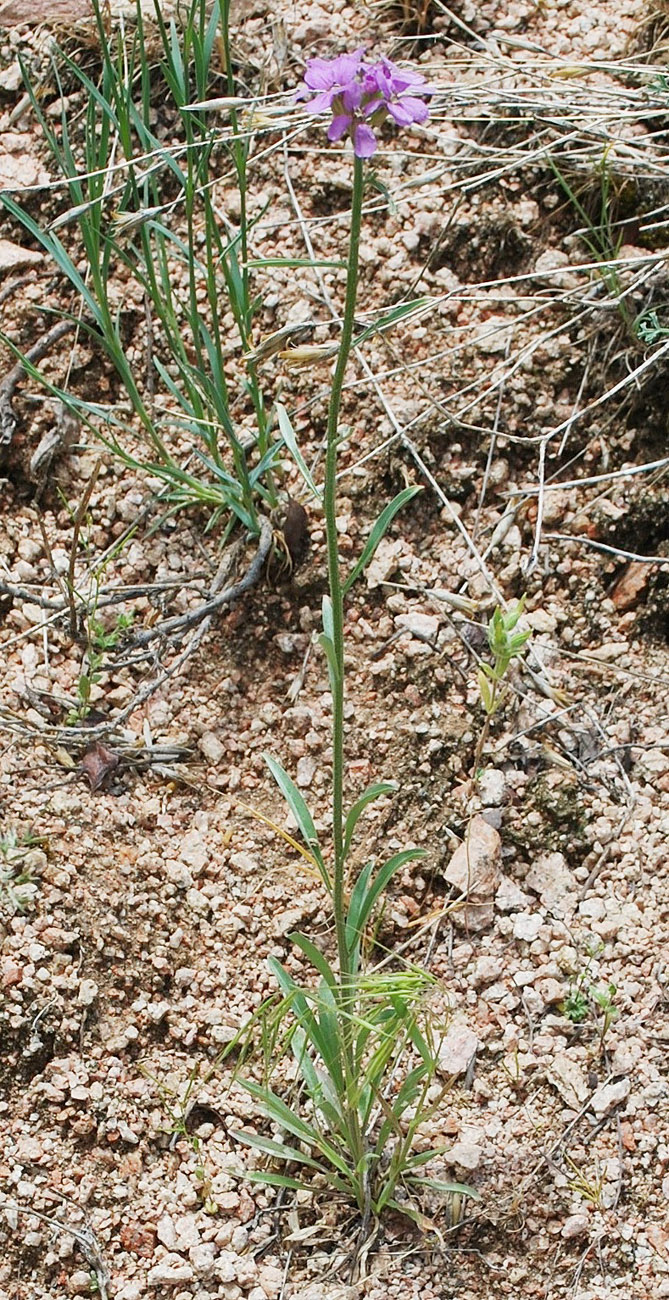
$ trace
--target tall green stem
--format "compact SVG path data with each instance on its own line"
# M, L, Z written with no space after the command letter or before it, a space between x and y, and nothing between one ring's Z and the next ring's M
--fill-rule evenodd
M332 383L328 417L324 494L329 586L332 609L332 624L335 664L333 687L333 779L332 796L334 859L333 880L333 900L339 961L342 984L346 987L351 973L351 964L345 935L343 791L344 761L344 624L343 591L339 565L339 552L336 522L336 479L339 415L344 378L352 343L357 292L359 252L363 188L363 161L356 156L354 162L354 173L345 306L340 346Z

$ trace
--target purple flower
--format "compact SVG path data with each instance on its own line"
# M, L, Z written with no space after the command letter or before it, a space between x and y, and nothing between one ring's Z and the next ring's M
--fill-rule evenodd
M319 113L332 109L333 101L359 80L364 50L360 48L354 52L342 55L330 60L315 58L308 61L304 78L304 84L298 92L298 98L303 98L312 93L316 96L306 105L308 112Z
M403 70L386 58L382 58L378 63L367 69L364 79L365 105L365 115L371 116L381 111L388 113L400 127L426 121L429 115L429 107L420 96L430 95L434 92L421 74Z
M363 48L352 53L341 55L331 60L315 58L308 61L303 85L297 93L300 100L312 95L305 106L309 112L316 113L331 111L333 116L328 131L328 140L337 141L350 134L356 156L363 158L372 156L378 147L374 130L389 114L399 127L427 121L429 108L423 97L435 93L421 74L403 70L384 57L376 64L365 63Z

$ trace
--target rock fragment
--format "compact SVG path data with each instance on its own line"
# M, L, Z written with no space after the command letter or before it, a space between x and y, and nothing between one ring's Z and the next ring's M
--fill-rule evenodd
M596 1092L592 1099L592 1107L597 1117L601 1118L608 1114L618 1105L627 1099L631 1090L630 1080L624 1077L602 1085Z
M456 1076L466 1073L480 1045L477 1035L465 1024L453 1024L449 1030L438 1052L438 1068L441 1075Z
M552 909L558 905L567 905L575 890L575 881L563 855L559 851L538 856L525 877L525 884L539 896L543 905Z
M576 1110L580 1109L587 1098L589 1090L587 1080L582 1066L567 1051L555 1055L547 1073L548 1080L555 1088L568 1107Z
M38 264L43 260L43 255L37 251L26 248L5 239L0 239L0 272L10 271Z
M501 857L501 840L498 832L485 821L483 817L476 815L470 823L463 843L456 849L445 872L445 880L467 899L465 905L452 913L453 922L456 926L472 931L480 931L491 925L494 917L493 901L499 880Z

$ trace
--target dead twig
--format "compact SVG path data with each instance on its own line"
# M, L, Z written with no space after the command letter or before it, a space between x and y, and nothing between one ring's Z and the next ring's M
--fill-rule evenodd
M23 358L16 363L0 383L0 449L11 444L17 421L12 402L16 388L26 372ZM51 347L73 327L74 322L66 319L57 323L38 340L25 354L25 361L36 364L50 351Z
M547 539L563 541L586 545L595 550L627 560L651 564L669 564L669 555L661 556L662 555L651 556L630 552L626 550L595 541L582 535L574 535L558 533L550 533L545 535Z
M233 603L259 581L273 543L273 532L269 520L263 518L256 554L243 578L214 596L205 604L185 615L166 620L155 628L145 630L150 634L168 636L195 627L195 632L175 661L159 675L144 685L113 723L115 727L121 725L147 700L170 679L176 675L197 650L215 615L222 608ZM232 553L225 556L212 585L212 591L226 579L236 558L238 548L234 547ZM136 638L135 645L144 644L154 637L141 633L142 641Z
M88 1265L95 1274L100 1300L108 1300L109 1275L103 1260L99 1245L92 1230L86 1225L82 1228L75 1228L30 1206L23 1206L15 1202L6 1201L1 1203L0 1208L13 1216L24 1215L35 1218L52 1228L72 1236L80 1248Z
M95 465L83 495L77 507L73 521L73 532L66 581L66 586L70 617L70 632L72 639L76 641L78 636L78 624L75 600L75 568L79 536L82 524L86 514L92 493L103 462L100 458Z
M137 634L132 643L133 647L140 648L159 638L172 638L210 619L224 607L233 603L242 595L256 585L261 575L272 546L273 534L269 520L263 519L261 523L260 535L256 554L243 579L215 595L199 607L185 614L170 618Z

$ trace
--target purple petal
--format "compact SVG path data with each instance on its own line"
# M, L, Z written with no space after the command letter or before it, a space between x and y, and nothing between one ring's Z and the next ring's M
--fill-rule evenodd
M413 123L424 122L429 116L428 106L418 99L406 97L388 105L388 112L399 126L407 126Z
M375 153L377 146L376 138L371 128L363 124L357 124L354 129L353 134L353 141L354 151L357 156L361 158L366 158L370 157Z
M351 79L358 74L363 57L364 51L364 47L360 47L356 50L339 56L332 62L336 65L337 71L337 79L342 83Z
M340 140L350 128L352 121L352 117L342 114L334 117L329 127L327 134L327 138L332 142Z
M343 107L348 113L352 113L359 107L362 96L362 88L360 83L354 82L345 87L341 95L341 99Z
M369 71L364 80L364 89L366 93L379 94L385 98L389 98L393 93L391 84L380 67L373 67Z
M426 121L429 117L429 106L421 99L408 96L402 98L401 103L404 109L411 113L414 122L419 123Z
M411 125L414 120L412 116L403 106L401 102L393 102L388 104L388 112L399 127Z
M305 71L304 78L305 83L310 89L319 90L324 90L330 88L333 84L335 80L332 69L332 61L324 60L319 58L315 58L308 61Z
M386 107L386 99L380 96L377 96L363 105L363 112L366 117L372 116L378 109Z
M422 86L426 80L423 75L408 69L404 69L387 59L381 59L383 70L388 79L392 82L395 93L399 93L405 88Z
M309 102L305 106L308 111L316 114L330 111L332 107L333 101L336 96L336 90L327 90L318 94Z

